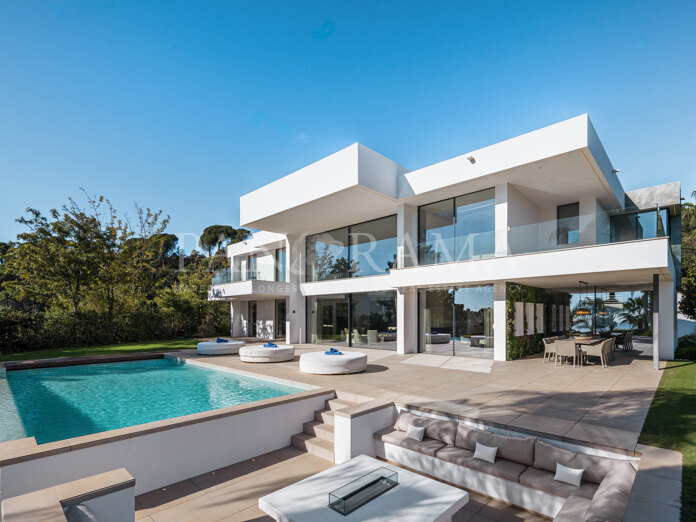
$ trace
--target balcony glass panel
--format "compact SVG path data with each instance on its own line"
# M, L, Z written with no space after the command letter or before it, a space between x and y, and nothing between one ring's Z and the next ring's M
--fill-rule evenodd
M421 241L419 245L419 264L435 264L454 261L454 201L450 199L419 207L419 221Z
M454 227L455 249L455 260L459 261L493 256L495 252L495 193L493 188L455 198L455 223Z
M349 232L348 227L306 237L306 246L307 257L306 268L306 281L316 281L350 277L352 269L349 259Z
M517 254L546 251L581 246L587 246L664 237L667 233L664 224L669 222L669 214L665 208L659 212L652 210L612 211L578 216L577 242L571 243L569 229L559 225L559 220L555 220L512 227L508 230L508 254ZM567 243L565 233L568 233Z
M222 269L216 270L212 279L212 285L218 285L230 283L232 280L232 270L228 267Z
M356 225L350 227L350 251L349 255L354 271L351 276L355 277L384 274L394 267L396 259L397 243L396 235L397 231L396 215L383 218Z

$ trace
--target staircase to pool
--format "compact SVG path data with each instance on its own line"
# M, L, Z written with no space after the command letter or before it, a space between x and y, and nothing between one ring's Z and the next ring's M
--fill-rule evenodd
M336 398L325 401L325 409L315 411L314 420L303 424L303 432L292 436L291 441L292 446L334 463L334 412L339 409L354 405L356 403L341 399Z

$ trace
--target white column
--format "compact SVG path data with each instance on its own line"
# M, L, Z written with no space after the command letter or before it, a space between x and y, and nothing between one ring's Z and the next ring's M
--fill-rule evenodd
M660 360L673 360L675 352L677 339L675 331L676 327L676 289L673 281L659 281L659 300L654 298L653 307L656 301L660 312L656 314L653 308L653 340L658 339L657 349ZM655 324L659 325L657 331L655 331ZM655 351L655 343L653 348Z
M493 312L494 318L494 360L499 361L505 361L507 356L507 345L506 331L507 327L506 306L506 282L499 282L494 284L494 308Z
M239 337L243 336L242 330L242 326L241 301L230 301L230 319L231 327L230 336L235 337L235 336Z
M507 236L508 232L508 184L504 183L495 186L495 256L504 256L508 255L508 240Z
M397 292L397 352L401 354L414 353L418 352L418 331L417 288L400 288Z
M402 204L397 205L397 259L399 268L418 266L418 244L419 240L418 221L418 210L417 206Z
M397 352L402 354L409 353L414 353L418 351L418 341L417 337L418 327L417 288L398 288L397 293ZM418 206L399 204L397 208L397 259L399 268L418 266L418 244L419 240L418 221Z
M288 273L288 280L290 291L288 298L287 311L287 317L286 340L287 344L300 344L306 342L305 321L305 312L304 299L301 292L301 285L305 270L304 266L305 260L305 241L303 236L287 236L286 241L286 246Z
M601 208L595 197L589 197L579 200L579 226L580 230L579 245L593 245L597 243L597 222L598 214L601 210Z

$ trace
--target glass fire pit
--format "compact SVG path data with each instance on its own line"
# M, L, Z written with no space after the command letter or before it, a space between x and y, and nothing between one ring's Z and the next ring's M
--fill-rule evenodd
M398 473L385 467L381 467L329 493L329 507L345 516L398 485Z

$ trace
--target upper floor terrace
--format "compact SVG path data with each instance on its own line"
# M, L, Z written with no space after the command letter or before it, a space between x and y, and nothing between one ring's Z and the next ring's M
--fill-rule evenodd
M221 284L247 280L288 281L290 272L301 277L291 280L309 284L321 281L385 275L394 270L662 238L667 238L677 276L680 268L680 188L678 183L625 192L588 117L584 115L412 172L358 143L242 197L240 205L241 225L272 231L256 233L252 241L228 247L232 268L213 282Z

